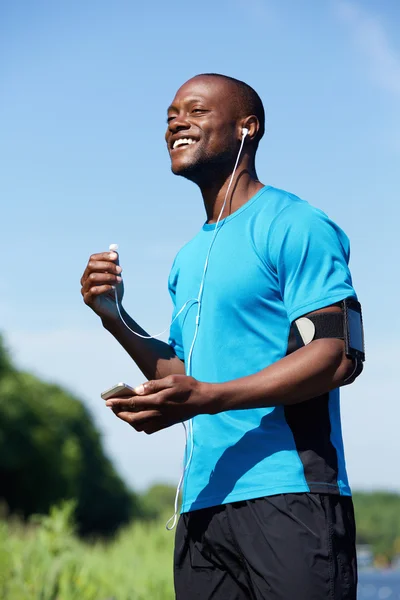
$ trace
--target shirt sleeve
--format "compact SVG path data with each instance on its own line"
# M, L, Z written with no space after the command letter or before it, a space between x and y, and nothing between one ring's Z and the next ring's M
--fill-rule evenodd
M179 322L179 317L175 318L179 309L176 305L176 290L179 274L179 270L176 266L176 258L172 267L169 278L168 285L169 292L172 300L173 306L172 320L170 329L170 333L168 343L173 349L178 357L184 362L184 354L181 328Z
M277 275L281 294L289 319L293 321L304 314L324 307L349 297L356 298L348 265L350 250L348 237L326 214L304 202L286 207L275 219L272 224L269 237L268 252L271 264Z

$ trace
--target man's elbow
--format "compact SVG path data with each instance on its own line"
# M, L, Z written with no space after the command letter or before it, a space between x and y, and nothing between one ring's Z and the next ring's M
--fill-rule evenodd
M341 375L341 381L340 386L349 385L354 382L363 370L363 362L359 359L351 359L344 355L343 363L345 363L343 366L343 372Z
M358 359L349 358L345 353L345 349L343 340L337 339L324 339L322 340L317 340L313 343L321 342L321 346L325 351L325 358L327 365L327 371L333 375L333 379L332 383L334 387L341 387L353 383L363 370L363 362Z

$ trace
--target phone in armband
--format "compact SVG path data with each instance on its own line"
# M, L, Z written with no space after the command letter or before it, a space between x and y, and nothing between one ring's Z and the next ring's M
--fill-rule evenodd
M365 361L365 355L364 336L362 315L361 306L359 302L352 298L347 298L342 302L344 321L344 330L345 352L347 357L357 359L363 362Z

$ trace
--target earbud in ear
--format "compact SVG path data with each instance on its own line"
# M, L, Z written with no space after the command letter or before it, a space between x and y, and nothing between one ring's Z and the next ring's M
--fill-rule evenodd
M247 136L249 132L248 128L242 128L242 136L243 138Z

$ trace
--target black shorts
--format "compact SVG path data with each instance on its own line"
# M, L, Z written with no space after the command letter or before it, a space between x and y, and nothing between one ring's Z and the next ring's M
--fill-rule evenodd
M352 499L348 497L311 493L277 495L198 510L183 514L180 518L176 534L174 564L175 592L178 600L356 600L357 575L355 545L355 526Z

